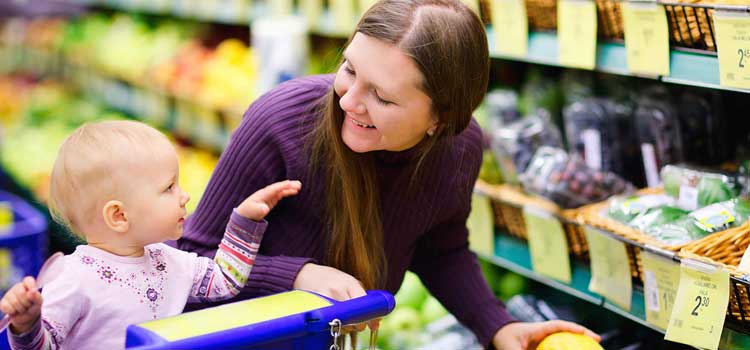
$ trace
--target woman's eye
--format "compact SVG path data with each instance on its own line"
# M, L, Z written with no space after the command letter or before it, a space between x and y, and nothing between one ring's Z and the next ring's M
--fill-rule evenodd
M393 103L393 102L386 100L383 99L376 93L375 92L375 96L378 103L385 105L389 105Z

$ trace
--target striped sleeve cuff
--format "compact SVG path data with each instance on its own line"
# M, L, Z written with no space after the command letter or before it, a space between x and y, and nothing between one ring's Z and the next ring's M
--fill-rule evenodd
M19 350L32 350L41 349L45 339L45 334L43 330L41 320L37 320L29 331L21 334L15 334L8 329L8 340L12 349Z
M245 291L253 295L258 296L266 295L288 291L293 289L294 282L299 272L304 265L308 263L316 263L315 259L303 257L275 256L268 256L258 255L253 271L246 285Z

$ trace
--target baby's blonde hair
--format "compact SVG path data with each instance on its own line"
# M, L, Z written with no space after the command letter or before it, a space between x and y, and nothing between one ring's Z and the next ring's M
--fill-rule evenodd
M153 146L161 145L165 142L171 146L170 142L161 132L141 122L124 121L104 121L87 123L81 126L65 139L59 150L51 175L50 183L49 208L53 219L76 234L83 235L82 225L90 221L98 213L97 203L113 199L118 193L121 179L128 179L119 174L133 162L137 162L143 156L148 156Z

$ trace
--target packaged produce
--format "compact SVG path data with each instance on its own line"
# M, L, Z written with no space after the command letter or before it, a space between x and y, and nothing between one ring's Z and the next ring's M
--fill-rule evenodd
M684 210L673 206L663 206L661 207L653 208L642 213L631 220L628 224L633 227L641 231L645 231L653 227L664 225L681 219L689 214L689 211Z
M647 234L669 245L678 245L702 238L709 234L725 230L729 228L738 226L746 221L750 212L750 202L745 199L734 199L732 200L714 204L691 212L689 215L665 225L651 228L646 230Z
M510 89L498 88L491 91L485 96L485 106L488 114L490 131L504 126L516 121L522 117L518 109L518 95L515 91Z
M624 175L630 180L640 184L642 177L642 171L634 171L633 166L638 164L639 156L632 124L632 107L628 104L621 103L611 99L589 98L572 103L564 109L563 114L566 135L570 152L582 158L588 166L594 169L613 172Z
M664 194L653 194L655 195L633 196L618 196L611 199L609 205L608 216L623 223L628 223L638 216L643 214L652 209L668 205L674 202L674 199Z
M665 192L669 195L677 199L677 206L687 210L694 210L715 203L726 201L739 196L741 189L739 184L735 178L716 172L710 172L684 166L680 166L668 165L662 169L661 174L664 184Z
M638 141L643 161L642 167L649 187L657 187L661 181L658 170L666 165L682 162L682 144L679 126L679 119L678 112L670 101L669 96L662 86L657 88L647 90L639 99L635 113L635 119Z
M519 97L519 109L522 115L528 115L536 113L540 109L548 112L554 122L558 122L560 117L561 110L563 103L563 94L557 80L551 77L550 72L543 68L537 67L530 67L527 74L527 78L521 90L521 94Z
M613 195L630 192L634 189L632 185L613 173L596 170L587 167L578 156L569 156L564 150L547 147L540 147L521 178L524 188L528 191L547 198L564 208L575 208L587 204L601 201Z
M731 119L721 114L721 95L716 91L698 91L689 90L681 95L677 105L679 110L680 128L682 136L685 160L692 163L710 166L720 164L730 159L731 154L727 121Z
M543 146L562 147L562 142L560 132L557 128L549 119L548 115L542 110L536 115L530 116L495 130L491 136L491 146L505 181L511 183L518 183L518 175L524 171L537 149Z

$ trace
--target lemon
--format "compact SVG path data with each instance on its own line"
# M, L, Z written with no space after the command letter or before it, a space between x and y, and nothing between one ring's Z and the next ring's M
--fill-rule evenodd
M537 350L603 350L602 346L593 339L587 336L580 334L565 332L559 332L548 336L538 345Z

